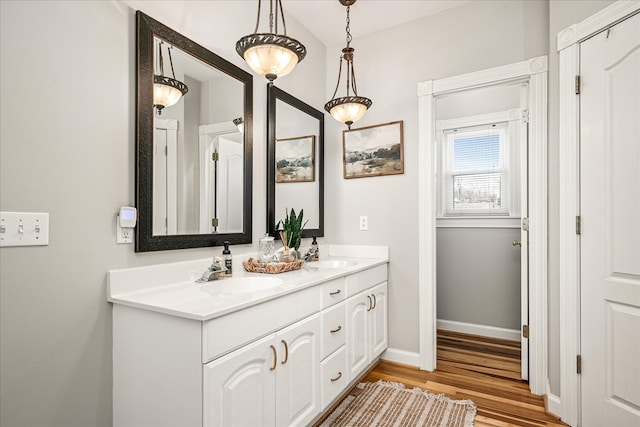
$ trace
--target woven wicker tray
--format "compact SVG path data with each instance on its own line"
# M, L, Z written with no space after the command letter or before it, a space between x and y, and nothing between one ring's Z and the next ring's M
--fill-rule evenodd
M252 258L250 258L242 263L246 271L251 272L274 274L297 270L303 266L305 262L304 260L298 260L291 262L278 262L262 263Z

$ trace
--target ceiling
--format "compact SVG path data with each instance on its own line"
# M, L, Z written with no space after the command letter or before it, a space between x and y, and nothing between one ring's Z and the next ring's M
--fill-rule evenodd
M350 25L351 32L353 39L429 15L469 2L471 0L359 0L350 9L351 24ZM340 4L338 0L284 0L282 3L285 10L285 19L290 15L311 31L325 46L346 43L346 8ZM295 38L294 33L289 35Z

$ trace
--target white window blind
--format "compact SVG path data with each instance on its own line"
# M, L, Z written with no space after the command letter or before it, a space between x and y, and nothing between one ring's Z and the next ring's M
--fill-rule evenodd
M508 167L509 163L507 139L507 122L495 124L445 130L443 131L442 160L442 204L444 216L509 216L509 196Z

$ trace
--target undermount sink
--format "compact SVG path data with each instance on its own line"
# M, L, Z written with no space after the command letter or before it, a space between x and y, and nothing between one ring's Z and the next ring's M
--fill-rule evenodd
M318 269L332 269L343 268L352 266L356 265L356 262L347 260L320 260L322 261L309 262L305 264L307 268Z
M203 283L200 287L201 290L212 294L235 294L258 293L280 287L284 283L282 279L269 277L243 277L239 278L229 278Z

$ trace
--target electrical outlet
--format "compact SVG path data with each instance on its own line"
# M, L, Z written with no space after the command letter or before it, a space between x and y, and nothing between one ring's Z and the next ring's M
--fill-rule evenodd
M365 231L368 230L368 217L366 216L360 216L359 227L361 231Z
M133 243L133 238L134 228L121 227L119 219L119 216L116 216L116 233L117 231L116 240L116 244L129 244Z

